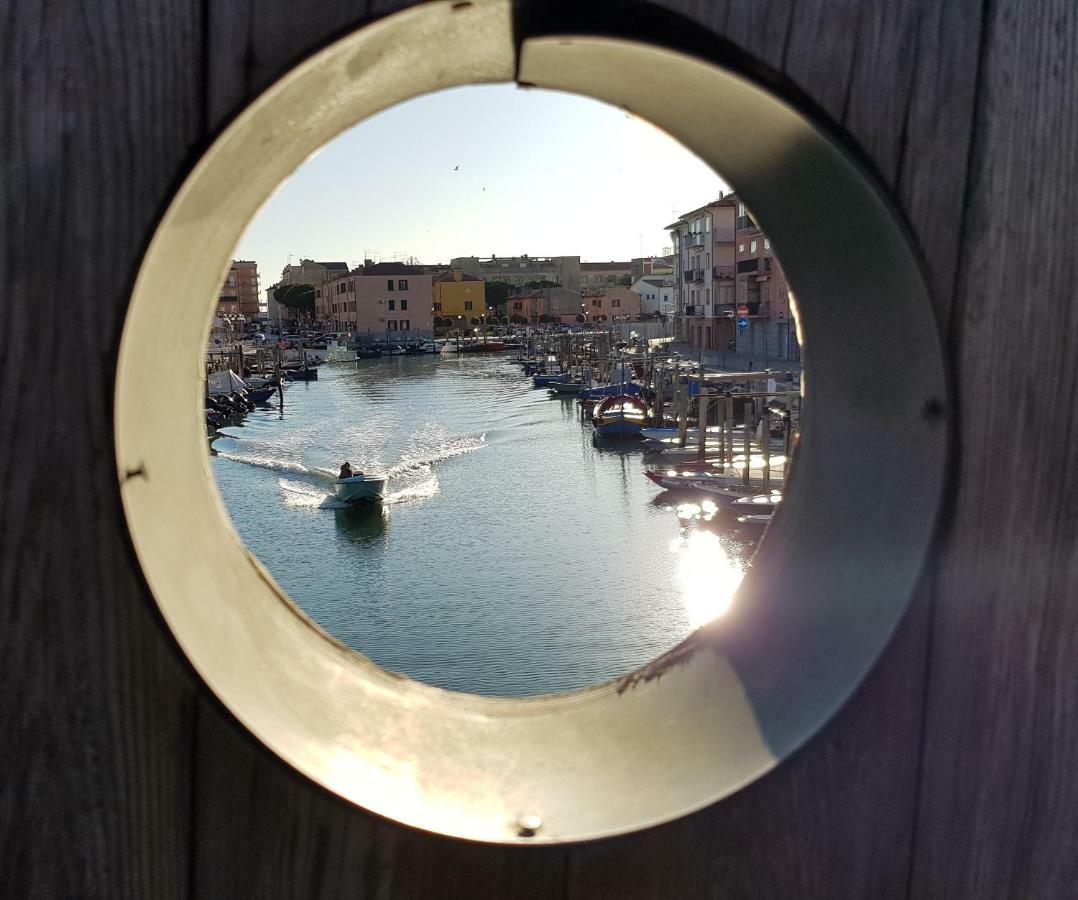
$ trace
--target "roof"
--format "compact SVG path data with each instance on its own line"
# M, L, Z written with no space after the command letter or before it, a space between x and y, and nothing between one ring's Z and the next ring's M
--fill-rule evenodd
M454 271L445 271L436 275L433 280L436 282L452 282L457 280L454 276ZM480 282L484 279L465 273L461 273L460 281Z
M412 266L397 262L384 262L368 266L363 267L357 270L357 274L370 275L422 275L426 274L422 268L418 266Z
M690 211L684 213L679 216L678 220L664 227L664 230L670 230L676 228L685 223L685 219L696 214L704 211L709 208L718 207L732 207L737 205L737 199L736 194L732 193L722 197L718 198Z
M338 261L332 261L330 262L318 262L315 264L323 266L327 270L335 270L348 271L348 266L346 262Z
M579 265L582 271L588 270L592 271L616 269L623 269L627 271L631 270L631 262L610 261L605 263L599 262L583 262Z

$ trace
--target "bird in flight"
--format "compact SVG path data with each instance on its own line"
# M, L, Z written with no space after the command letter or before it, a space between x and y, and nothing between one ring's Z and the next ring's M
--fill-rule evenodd
M454 167L454 171L458 171L460 167L459 164Z

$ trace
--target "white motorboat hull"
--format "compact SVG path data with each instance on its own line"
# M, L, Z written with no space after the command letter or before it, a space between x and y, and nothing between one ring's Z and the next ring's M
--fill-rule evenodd
M335 483L335 495L338 500L346 503L369 502L377 502L383 499L387 477L383 475L358 475L344 479L338 479Z

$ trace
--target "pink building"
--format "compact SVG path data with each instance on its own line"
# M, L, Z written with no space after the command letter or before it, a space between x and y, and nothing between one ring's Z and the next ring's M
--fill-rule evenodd
M627 321L635 320L641 313L641 296L626 287L612 286L597 290L584 290L580 296L586 321L598 322Z
M397 340L429 335L433 333L432 299L432 277L419 267L395 263L380 263L366 265L322 284L316 292L316 317L335 331L386 339Z

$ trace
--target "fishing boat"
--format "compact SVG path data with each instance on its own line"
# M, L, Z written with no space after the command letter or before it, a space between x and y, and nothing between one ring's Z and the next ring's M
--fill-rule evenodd
M383 498L387 477L386 475L367 475L360 472L350 477L336 480L335 485L335 495L338 500L347 503L372 502L380 502Z
M373 345L359 346L356 351L356 357L359 359L378 359L383 355L382 350L380 347Z
M540 374L533 375L533 384L535 388L552 386L556 382L562 381L568 378L567 373L555 372L554 373Z
M630 394L621 394L605 398L595 409L593 416L596 434L602 437L638 438L640 430L648 421L648 409L646 404L639 396Z
M579 394L584 386L582 381L554 381L548 383L548 387L551 393L560 395L569 394Z

